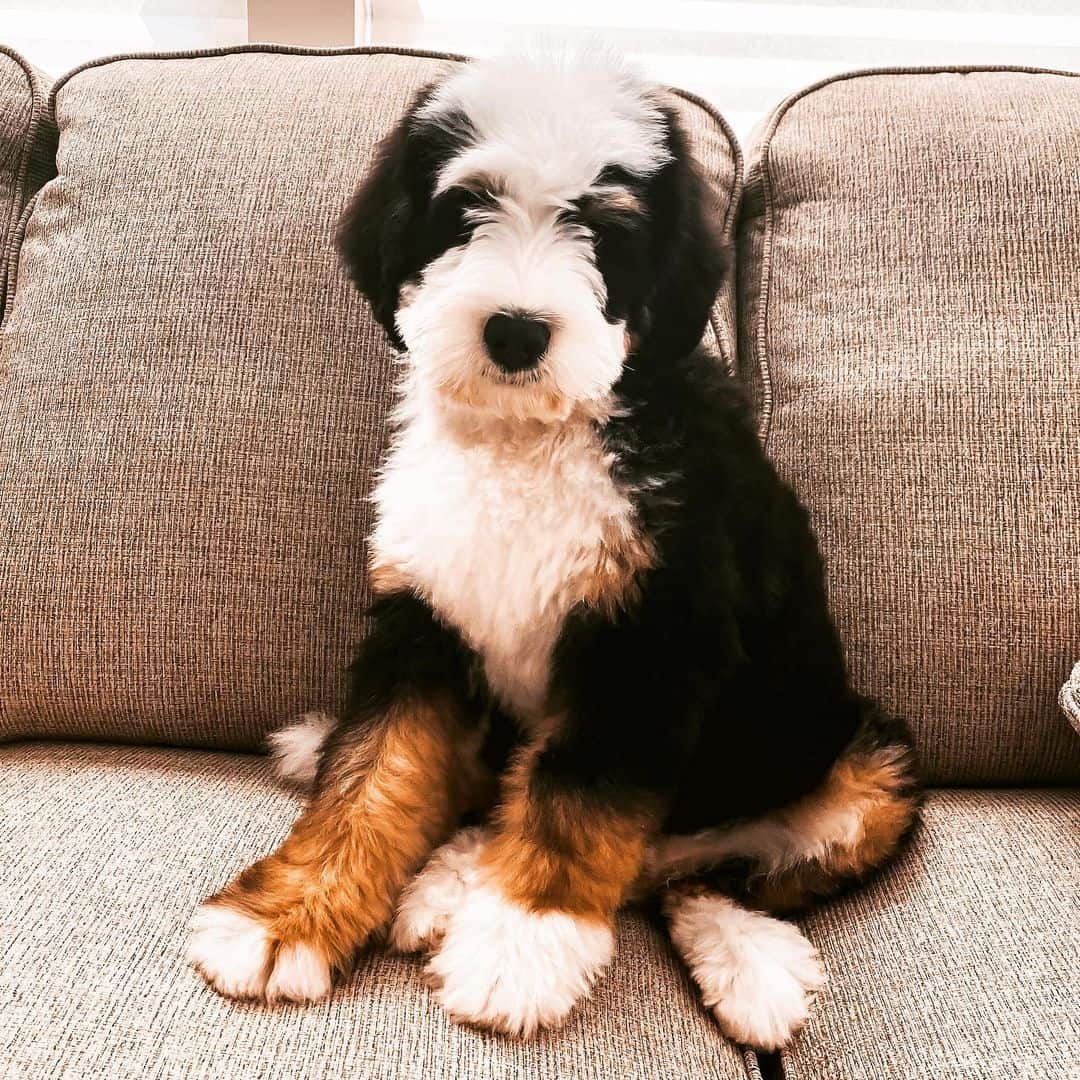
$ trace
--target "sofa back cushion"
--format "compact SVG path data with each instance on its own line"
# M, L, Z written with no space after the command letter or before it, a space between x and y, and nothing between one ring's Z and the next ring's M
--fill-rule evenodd
M857 684L911 720L919 737L927 774L934 781L1018 783L1080 781L1080 748L1055 703L1080 641L1080 124L1080 77L1027 71L967 70L865 73L834 79L793 97L776 112L751 156L740 244L742 369L760 406L768 453L809 506L828 566L830 594Z
M87 66L59 82L52 103L59 175L40 192L26 228L18 280L0 347L0 596L5 632L0 641L0 738L59 736L247 747L299 710L337 706L345 667L363 631L368 494L382 445L394 363L381 331L339 268L332 240L338 216L382 137L419 89L456 60L381 50L320 53L258 47L192 56L120 58ZM700 103L676 98L729 228L740 174L738 156L722 122ZM730 295L712 324L729 358L734 351Z
M40 137L46 92L44 80L16 53L0 45L0 318L2 318L12 273L11 267L26 201L44 179L48 154Z

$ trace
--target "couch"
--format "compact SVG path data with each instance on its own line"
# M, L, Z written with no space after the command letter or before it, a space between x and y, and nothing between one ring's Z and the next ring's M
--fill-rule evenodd
M670 91L718 204L718 225L735 253L706 334L719 360L754 400L766 449L807 504L828 564L830 595L857 684L912 720L929 786L923 822L901 859L866 887L822 906L803 921L830 973L807 1027L782 1055L759 1057L724 1040L652 921L633 911L620 918L618 960L564 1029L521 1043L454 1026L430 1000L416 961L372 948L330 1000L307 1008L240 1005L217 998L182 961L186 922L196 903L282 839L300 804L272 780L262 750L266 733L302 709L335 707L348 654L364 633L366 501L392 395L393 355L336 263L334 222L381 136L419 87L462 58L386 49L323 51L255 47L94 61L50 85L12 52L0 50L0 872L0 1075L14 1077L668 1078L831 1080L1063 1080L1080 1076L1080 740L1059 705L1076 715L1080 675L1062 690L1080 650L1080 84L1070 73L988 68L864 71L818 83L780 103L745 154L714 107L690 94Z

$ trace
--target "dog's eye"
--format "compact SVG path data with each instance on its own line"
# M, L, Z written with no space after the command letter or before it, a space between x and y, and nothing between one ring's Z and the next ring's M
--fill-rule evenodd
M478 212L492 203L485 193L461 187L454 187L441 192L432 199L428 209L425 237L431 256L467 242L478 220Z

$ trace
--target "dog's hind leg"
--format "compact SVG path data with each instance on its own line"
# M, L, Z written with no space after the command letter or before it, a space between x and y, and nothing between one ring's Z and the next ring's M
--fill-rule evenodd
M347 970L357 949L387 925L400 890L437 843L447 836L470 797L477 774L472 760L478 741L469 713L468 654L453 633L436 622L424 603L401 594L378 602L373 612L374 627L354 668L351 699L343 720L327 736L310 805L277 851L254 864L196 910L187 957L213 987L226 996L270 1000L316 1001L330 991L333 974Z
M735 1041L767 1052L785 1045L805 1022L814 993L824 984L825 975L815 949L795 925L745 907L720 893L686 887L668 889L663 904L673 943L699 987L704 1004L712 1010L724 1032Z
M795 926L774 916L792 914L867 877L886 863L915 823L919 802L910 738L903 725L868 705L860 728L845 754L836 762L820 788L789 806L747 822L684 837L665 837L652 851L647 874L652 883L677 880L661 891L673 941L726 1034L762 1051L783 1047L804 1023L812 996L825 979L813 947Z

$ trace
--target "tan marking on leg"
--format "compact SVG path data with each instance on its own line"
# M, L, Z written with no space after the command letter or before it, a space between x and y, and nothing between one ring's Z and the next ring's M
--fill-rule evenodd
M655 815L647 808L628 815L600 805L586 795L565 793L546 798L542 805L529 796L528 786L535 748L523 755L509 776L494 838L483 852L482 863L498 883L506 898L533 912L556 911L607 921L624 901L642 865L648 839L655 827Z
M773 912L792 912L881 866L894 853L917 816L918 800L910 751L900 744L852 752L836 762L820 787L799 801L754 819L693 834L661 836L649 851L645 868L633 893L639 899L680 879L702 874L711 887ZM731 868L725 882L724 868Z
M299 942L315 951L339 972L348 968L355 950L388 923L398 893L429 852L447 835L464 795L454 747L459 728L450 706L420 703L398 706L357 744L352 753L332 766L308 810L299 819L278 851L254 864L207 903L228 906L258 921L266 930L270 945L270 964L280 951Z

